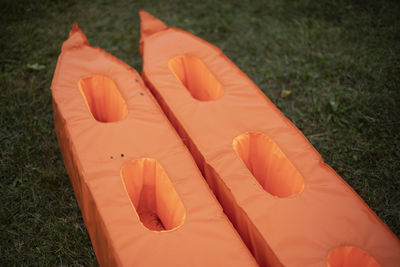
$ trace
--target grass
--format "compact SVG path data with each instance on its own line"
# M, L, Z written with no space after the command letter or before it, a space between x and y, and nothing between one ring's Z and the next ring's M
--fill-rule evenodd
M167 24L185 29L218 46L246 73L305 135L332 167L350 184L396 235L400 236L400 110L397 105L400 99L400 3L395 1L251 1L236 1L213 3L216 1L117 1L18 1L9 0L1 2L0 55L1 68L0 81L0 223L0 266L40 265L96 265L96 259L59 151L53 127L50 85L62 42L66 39L73 21L77 20L91 43L101 47L137 69L141 70L141 59L138 51L139 29L138 9L143 8L164 20ZM281 96L282 90L289 90L292 94L285 98Z

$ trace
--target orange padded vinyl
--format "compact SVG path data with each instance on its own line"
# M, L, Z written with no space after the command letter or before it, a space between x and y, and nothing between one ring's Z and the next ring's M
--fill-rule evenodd
M71 31L69 39L64 42L51 87L53 99L55 129L60 147L69 176L100 266L202 266L227 267L256 266L256 262L225 215L203 178L189 152L151 95L137 72L125 64L99 48L90 46L81 30L75 25Z
M330 168L304 136L270 101L250 79L242 72L216 47L185 31L166 26L163 22L141 10L141 39L140 44L143 60L143 78L190 150L210 186L243 239L261 266L314 267L345 267L349 266L358 267L369 266L398 267L400 263L400 241L351 188ZM356 247L354 252L335 251L330 254L334 248L343 247Z

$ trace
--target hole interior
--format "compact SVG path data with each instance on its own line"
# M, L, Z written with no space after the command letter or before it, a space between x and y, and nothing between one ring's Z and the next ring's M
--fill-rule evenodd
M266 191L274 196L282 198L294 196L300 194L304 188L304 181L303 177L293 165L275 142L270 138L264 134L259 132L247 132L236 137L233 141L233 147L236 153L242 160L249 170L264 189Z
M151 231L160 231L173 230L180 227L185 220L186 214L183 204L161 164L157 160L149 158L141 158L129 162L124 165L121 170L121 176L126 190L142 224Z
M202 101L210 101L215 100L221 97L224 92L223 88L221 84L203 62L200 58L194 56L188 55L181 55L173 57L169 60L168 65L170 69L178 80L180 81L195 99Z
M114 122L119 121L123 119L127 116L128 112L127 106L125 101L122 97L118 88L114 81L110 78L106 76L102 75L92 75L81 78L78 83L79 88L92 115L94 119L100 122Z
M380 267L379 263L367 252L360 248L352 246L340 246L331 250L328 255L327 260L327 266L330 267Z

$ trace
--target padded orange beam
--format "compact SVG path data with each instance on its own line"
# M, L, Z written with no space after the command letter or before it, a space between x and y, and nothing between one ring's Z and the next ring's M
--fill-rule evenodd
M99 263L104 266L257 266L254 259L225 215L200 173L190 154L146 87L136 71L99 48L91 47L82 31L75 25L71 31L69 39L63 44L52 84L55 129L67 171L69 175Z
M216 47L185 31L167 26L146 12L141 11L141 38L140 45L143 58L143 78L188 147L228 216L261 266L329 266L333 267L400 266L400 244L398 239L353 190L330 168L304 136L270 101L250 79L242 72Z

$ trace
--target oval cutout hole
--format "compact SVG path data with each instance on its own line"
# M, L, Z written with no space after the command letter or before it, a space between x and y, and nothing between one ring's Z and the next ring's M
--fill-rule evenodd
M341 246L331 250L328 255L327 260L327 266L330 267L380 267L380 265L370 254L363 250L357 247L351 246Z
M121 170L122 179L130 199L143 225L150 230L157 231L173 230L179 227L183 224L186 214L183 204L161 164L157 160L149 158L141 158L130 162L124 165Z
M194 56L188 55L180 55L173 58L169 60L168 65L170 69L178 80L180 81L195 99L202 101L208 101L215 100L222 96L224 92L223 88L221 84L203 62L200 58Z
M264 189L266 191L274 196L282 198L294 196L300 194L304 188L304 180L302 176L289 160L276 143L270 138L264 134L259 132L248 132L236 137L233 141L233 147L235 151L245 164L249 170Z
M100 122L114 122L119 121L123 119L127 116L128 112L127 106L125 101L122 97L114 81L110 78L106 76L102 75L92 75L81 78L78 83L79 88L92 115L94 119Z

